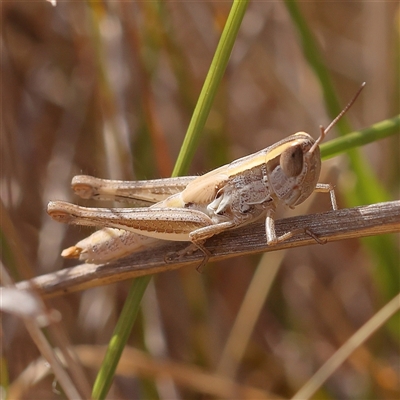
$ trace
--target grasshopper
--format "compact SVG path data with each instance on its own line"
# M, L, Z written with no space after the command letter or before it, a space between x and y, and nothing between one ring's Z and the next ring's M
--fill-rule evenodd
M321 125L318 139L314 139L306 132L297 132L262 150L234 161L200 176L194 176L142 181L121 181L101 179L83 175L72 178L72 189L84 199L113 200L123 202L132 201L148 207L124 208L88 208L61 201L49 201L47 212L56 221L72 224L105 227L62 252L63 257L77 257L88 262L103 263L116 259L150 245L159 240L186 241L192 244L184 253L198 249L203 252L204 258L199 268L205 264L211 255L204 244L207 239L226 230L239 227L264 217L267 243L270 247L304 231L319 243L325 243L306 228L290 231L280 236L276 236L274 216L278 205L294 208L308 198L313 191L329 193L333 210L337 210L337 205L333 185L318 183L321 166L319 145L338 120L344 115L354 102L363 88L363 84L354 97L325 130Z

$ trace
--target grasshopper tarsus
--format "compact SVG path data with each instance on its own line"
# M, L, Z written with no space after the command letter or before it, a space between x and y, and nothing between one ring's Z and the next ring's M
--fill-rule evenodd
M170 252L165 255L164 259L165 263L169 264L174 262L176 260L184 257L193 253L198 250L203 253L203 258L200 263L195 269L201 274L204 270L204 266L208 261L211 255L211 253L204 247L202 243L196 243L192 242L182 250L175 252Z
M208 261L211 256L211 253L202 245L204 244L195 243L195 244L200 251L202 252L204 257L203 258L199 265L196 268L196 269L199 273L203 273L204 272L204 268Z
M318 244L323 245L327 243L327 239L323 239L319 238L316 234L312 232L312 230L306 228L302 231L316 241Z
M268 233L267 236L267 243L269 246L273 246L288 240L297 235L301 234L305 234L309 236L315 240L318 244L323 244L327 243L327 239L321 239L314 233L313 233L311 229L307 228L297 228L285 233L278 237L276 235L268 238ZM273 224L273 225L268 228L267 229L267 233L270 232L272 227L275 235L275 230L273 220L271 219L266 223Z
M208 260L208 258L204 259L203 260L196 268L197 272L201 274L204 273L205 269L205 265L207 264Z

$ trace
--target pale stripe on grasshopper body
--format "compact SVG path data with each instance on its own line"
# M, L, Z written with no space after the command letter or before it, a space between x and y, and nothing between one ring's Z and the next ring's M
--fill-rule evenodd
M361 88L352 100L326 130L321 127L321 133L317 141L305 132L298 132L254 154L241 158L198 177L174 178L163 180L129 182L104 180L86 176L76 176L72 183L74 189L81 197L102 199L131 200L153 204L145 208L87 208L64 202L56 201L48 203L48 212L55 220L72 224L96 226L123 229L93 235L63 252L63 256L75 256L94 262L106 262L119 257L131 250L135 251L147 241L137 235L156 239L191 242L204 253L203 265L208 259L210 254L203 244L206 239L225 230L240 227L261 217L265 218L267 244L272 245L289 238L299 231L291 231L277 238L274 226L274 214L277 207L281 205L293 208L308 198L313 191L329 192L331 196L332 208L337 209L333 188L327 184L318 184L321 165L319 145L327 133L337 121L349 108L359 93ZM320 242L306 227L302 231L306 232ZM118 245L122 236L126 245ZM97 251L91 243L96 243Z

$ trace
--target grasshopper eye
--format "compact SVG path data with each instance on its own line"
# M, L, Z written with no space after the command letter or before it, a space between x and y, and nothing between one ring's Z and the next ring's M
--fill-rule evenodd
M280 157L280 165L283 171L287 177L293 177L297 176L301 173L303 166L303 152L301 146L297 145L298 146L293 146L283 151Z

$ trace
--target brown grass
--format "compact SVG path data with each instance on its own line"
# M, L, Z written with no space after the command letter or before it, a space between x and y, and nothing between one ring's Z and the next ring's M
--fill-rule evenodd
M117 2L97 3L61 2L55 8L44 2L2 2L1 141L1 197L4 204L1 227L5 238L2 248L2 262L16 281L76 265L59 257L60 251L86 236L90 230L63 226L52 221L45 212L47 201L57 199L76 201L68 186L73 175L81 173L116 179L169 176L230 6L226 2ZM190 268L157 274L144 298L141 317L137 322L129 342L130 347L148 351L154 363L165 361L163 372L140 374L140 366L118 373L109 398L215 398L232 392L201 390L201 385L187 384L173 376L173 368L188 366L187 375L198 373L199 381L216 378L215 371L245 393L290 398L353 333L387 302L386 293L376 278L380 266L357 238L325 245L290 249L277 260L262 256L265 283L248 292L260 256L247 256L210 264L203 275ZM191 173L198 174L264 147L301 129L317 137L319 125L329 123L316 79L302 55L295 31L283 4L274 2L251 2L224 79L211 113ZM300 2L300 6L321 47L343 106L364 80L368 85L348 116L355 128L363 128L398 113L398 5L394 2ZM351 356L329 380L315 398L372 399L391 399L400 397L398 327L385 327ZM45 304L61 312L60 332L50 336L53 344L87 345L86 351L95 358L100 345L108 343L128 288L127 283L117 283L54 299ZM3 314L3 377L7 370L9 383L19 384L23 370L40 355L20 319ZM398 197L399 163L398 140L391 138L363 148L373 170L394 198ZM345 206L342 194L356 179L343 156L325 163L322 180L336 184L340 207ZM241 315L242 326L252 326L238 352L224 345L233 342L231 330L246 295L259 313ZM21 398L59 398L49 377L20 393ZM317 193L296 214L329 210L329 197ZM99 364L83 362L88 383L92 385Z

